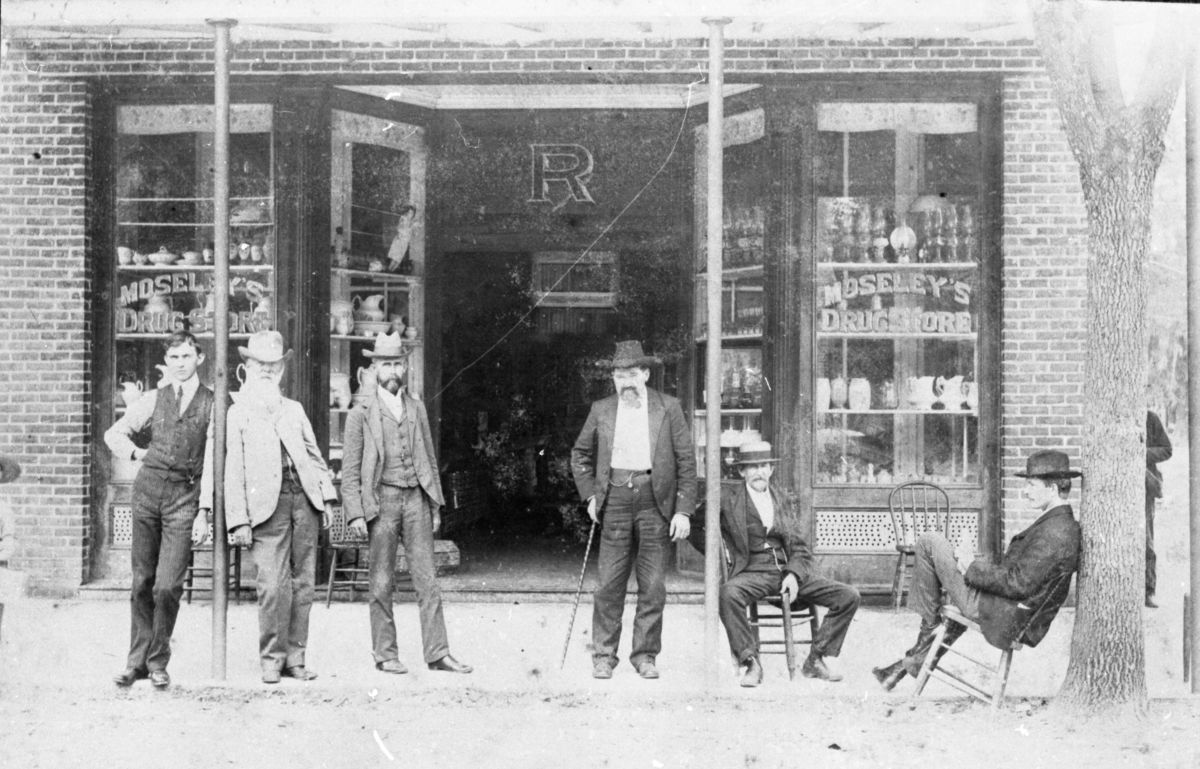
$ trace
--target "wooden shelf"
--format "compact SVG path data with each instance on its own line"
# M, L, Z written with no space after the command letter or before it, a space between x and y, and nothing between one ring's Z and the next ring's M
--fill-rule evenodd
M719 408L721 415L760 415L762 412L762 407L756 408ZM702 408L693 410L695 415L707 415L707 409Z
M331 334L330 339L334 341L373 343L377 337L373 336L346 335ZM423 339L419 337L415 339L402 339L403 346L411 346L415 347L423 345Z
M947 333L922 333L918 332L904 333L872 332L816 332L818 341L822 339L864 339L868 340L889 339L929 339L934 340L939 339L965 341L974 341L978 338L976 333L951 334Z
M212 264L184 264L176 262L168 265L118 265L118 272L182 272L187 271L210 272L216 270ZM230 272L252 272L274 269L274 263L263 262L248 264L237 263L229 266Z
M895 262L833 262L817 261L817 269L830 270L865 271L880 270L927 270L932 269L951 270L976 269L980 266L978 262L907 262L903 263Z
M729 278L750 277L761 277L764 272L764 265L758 264L756 265L747 265L731 267L723 267L721 275L723 279ZM707 269L697 273L697 278L706 278L708 274Z
M883 415L941 415L978 417L978 413L974 410L958 409L900 409L841 409L831 408L824 410L817 410L817 415Z
M404 283L420 285L423 281L423 277L415 275L409 275L378 271L361 270L343 267L332 267L331 271L336 274L345 275L354 278L360 278L384 282Z
M722 342L737 342L741 341L754 342L762 342L762 334L754 334L752 335L722 335ZM698 344L702 344L707 342L707 336L700 336L695 338Z
M162 333L120 333L116 334L117 341L136 340L161 340L172 332L164 332ZM228 339L244 340L248 340L252 334L244 334L232 333L228 335ZM195 337L200 340L214 338L214 334L209 332L194 333Z

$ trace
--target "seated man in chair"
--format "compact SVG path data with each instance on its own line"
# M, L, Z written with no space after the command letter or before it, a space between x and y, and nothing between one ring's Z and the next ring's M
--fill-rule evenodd
M842 676L827 667L824 656L836 657L861 599L856 588L812 574L812 551L800 535L794 512L786 507L782 495L770 481L775 463L770 442L752 442L741 445L735 462L745 482L741 487L722 489L720 508L721 533L730 560L727 578L721 586L719 614L728 636L731 651L741 667L741 685L748 688L761 684L763 674L753 633L747 617L747 606L765 597L784 595L789 602L796 600L829 608L801 671L804 676L832 681L841 680ZM689 540L699 549L704 550L704 519L702 509L697 514Z
M938 625L943 589L951 603L968 618L978 622L989 644L1005 650L1015 641L1034 647L1041 641L1069 591L1069 577L1078 567L1081 532L1070 505L1063 501L1070 495L1071 479L1082 475L1070 469L1067 454L1047 449L1028 456L1026 471L1017 475L1027 479L1021 495L1030 509L1041 514L1032 525L1014 537L999 564L986 559L973 560L973 542L962 543L957 552L940 533L925 533L918 538L909 606L922 617L916 644L897 662L872 670L885 689L891 689L907 674L917 677ZM957 626L946 633L950 642L964 630ZM1039 607L1034 617L1028 613Z

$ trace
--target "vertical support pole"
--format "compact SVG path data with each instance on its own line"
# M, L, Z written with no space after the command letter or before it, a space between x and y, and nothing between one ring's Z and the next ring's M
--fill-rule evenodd
M226 534L224 484L226 450L226 421L228 401L229 267L229 188L230 134L229 53L230 31L236 19L208 20L214 34L214 219L214 375L215 403L213 419L213 466L214 480L213 521L212 631L211 675L214 679L225 680L226 664L229 556Z
M1192 694L1200 693L1200 677L1194 673L1200 656L1200 611L1195 610L1200 598L1200 51L1193 50L1186 78L1185 142L1186 146L1186 196L1187 300L1188 392L1190 583L1189 594L1191 598L1190 634L1185 633L1189 646Z
M723 171L723 37L724 27L732 19L711 17L703 19L709 28L709 45L706 246L707 244L706 289L707 300L705 378L706 407L705 494L706 513L704 619L705 683L713 689L718 682L719 636L718 600L721 574L720 511L720 404L722 321Z

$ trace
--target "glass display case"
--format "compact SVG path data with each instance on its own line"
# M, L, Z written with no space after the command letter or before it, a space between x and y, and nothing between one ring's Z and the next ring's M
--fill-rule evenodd
M196 105L149 106L133 105L117 108L115 190L114 303L115 361L114 418L145 389L157 387L162 377L163 339L172 331L188 330L197 336L207 359L200 371L201 380L212 386L214 281L213 107ZM272 108L268 105L234 105L230 117L230 250L229 323L231 339L247 339L252 332L275 327L275 268L283 256L276 251L274 152L272 137ZM240 359L235 344L229 346L229 370L234 371Z
M763 351L766 253L764 237L766 226L764 203L765 183L761 170L765 139L763 110L759 109L726 118L724 126L724 163L721 324L722 344L720 383L722 478L737 478L732 462L736 451L744 441L763 439L763 405L770 389L764 373ZM707 339L707 254L706 203L707 127L697 128L696 147L696 252L694 337L696 341L697 407L692 415L700 476L705 472L704 454L707 441L705 427L707 408L706 396L705 346Z
M819 105L814 163L814 360L812 384L815 423L812 477L816 485L870 485L925 479L943 485L979 485L979 344L982 315L977 308L980 285L981 157L974 104L837 103Z
M420 398L423 378L424 304L424 190L425 152L423 128L335 110L332 117L331 209L333 241L331 245L330 303L329 420L330 459L336 471L340 469L342 434L349 409L374 397L375 381L366 355L380 333L397 333L409 351L406 387Z

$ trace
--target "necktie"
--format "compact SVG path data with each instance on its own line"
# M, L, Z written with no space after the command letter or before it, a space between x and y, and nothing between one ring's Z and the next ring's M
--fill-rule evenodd
M174 388L178 409L181 416L184 410L182 387L176 384Z

